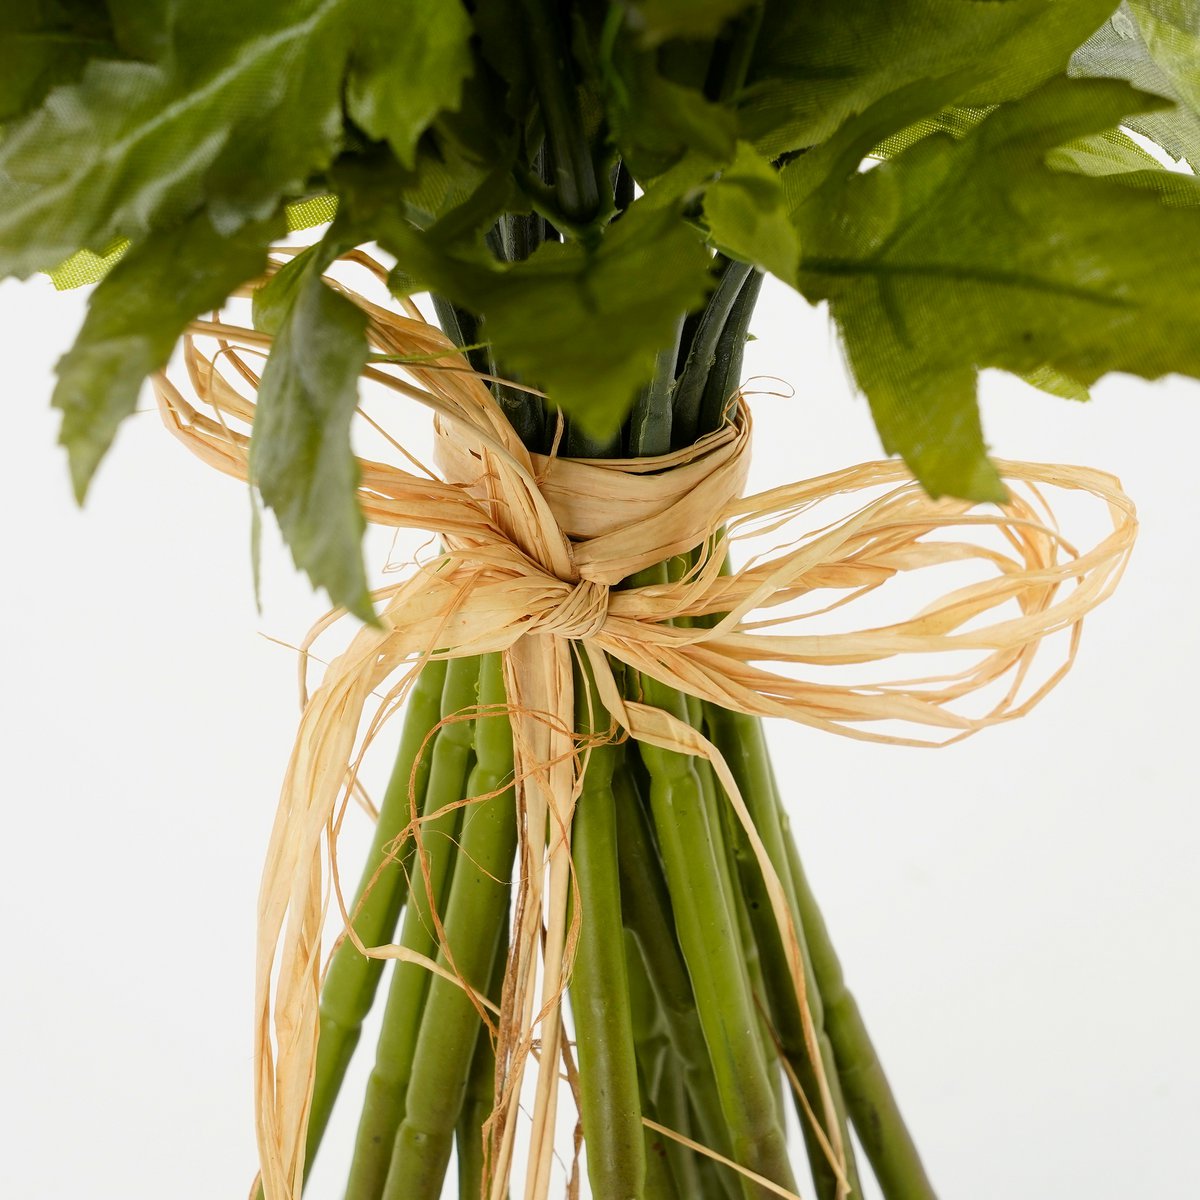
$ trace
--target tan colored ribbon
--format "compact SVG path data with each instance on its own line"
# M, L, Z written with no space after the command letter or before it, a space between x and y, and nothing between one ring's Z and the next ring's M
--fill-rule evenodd
M907 745L942 744L1027 712L1061 678L1074 658L1083 616L1111 593L1127 561L1137 527L1133 506L1114 477L1084 468L1001 462L1014 494L1003 510L928 498L898 462L870 463L740 499L749 460L751 420L743 399L729 426L666 459L576 461L529 454L482 382L435 327L349 295L368 312L373 349L426 361L368 368L366 376L434 410L440 480L414 464L363 461L359 500L373 523L431 530L446 549L402 582L379 591L381 628L361 628L305 705L268 850L260 901L256 996L257 1130L267 1200L299 1198L316 1048L326 861L335 854L334 816L354 785L364 707L382 687L391 712L435 647L446 657L502 651L514 734L520 838L516 922L497 1040L501 1077L493 1128L492 1197L506 1195L522 1079L533 1050L540 1043L526 1199L542 1200L548 1192L562 1036L560 1005L571 963L569 831L580 779L573 730L572 654L585 654L607 710L631 737L710 761L758 856L785 946L821 1094L817 1106L834 1163L843 1161L832 1102L808 1013L798 943L784 894L725 761L707 739L663 710L623 698L609 663L614 660L714 704L865 739ZM245 480L249 426L265 336L219 318L196 324L185 342L185 366L203 413L165 376L155 382L167 427L206 462ZM796 631L814 616L796 609L820 589L841 594L824 612L862 597L902 574L964 562L986 568L986 577L962 585L908 618L848 633ZM902 655L969 651L967 668L919 679L848 683L804 677L825 668L883 663ZM1099 498L1112 529L1091 548L1078 551L1058 532L1038 490L1049 487ZM609 591L638 570L698 546L709 549L681 580ZM723 527L730 542L765 537L773 547L727 577L720 573ZM1045 637L1066 632L1064 660L1036 687L1028 681L1035 654ZM796 530L815 510L863 493L870 497L811 533ZM963 712L961 701L998 691L980 712ZM721 615L711 629L675 623L678 618ZM401 947L362 947L375 957L404 957ZM934 732L895 731L895 723Z

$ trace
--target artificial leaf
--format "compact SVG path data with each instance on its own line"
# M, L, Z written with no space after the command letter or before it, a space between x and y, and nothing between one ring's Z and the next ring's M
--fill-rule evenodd
M273 510L297 566L306 571L314 585L326 589L332 600L367 621L374 621L360 545L365 524L356 496L360 473L350 445L350 426L357 403L357 381L367 360L366 313L321 280L319 255L308 262L288 291L292 303L281 317L268 360L262 374L250 452L251 478L267 507Z
M629 0L625 3L626 23L646 45L656 45L673 38L701 39L714 37L735 16L750 6L751 0Z
M347 84L347 107L352 118L375 140L387 140L401 164L413 167L419 137L441 111L456 109L460 102L463 82L472 69L469 41L472 31L470 19L458 0L440 0L436 3L397 3L367 7L361 18L362 28Z
M134 411L143 380L166 366L175 343L193 317L219 306L235 288L264 270L269 242L284 232L282 219L248 224L230 239L220 236L202 212L177 228L152 234L118 263L90 297L87 316L73 348L59 361L53 403L63 414L60 440L67 449L75 493L81 502L96 468L108 449L122 420Z
M1196 294L1200 287L1200 212L1167 204L1147 185L1130 186L1130 176L1092 178L1053 168L1046 160L1048 150L1120 123L1127 114L1161 102L1117 81L1057 79L1023 100L1002 105L962 141L933 136L846 184L842 219L825 223L824 259L806 242L801 283L810 299L826 298L842 332L854 374L867 396L887 450L901 453L932 492L996 499L1003 490L986 457L976 404L977 371L988 366L1051 380L1046 368L1084 388L1109 371L1125 371L1152 379L1173 371L1200 375L1200 347L1194 335Z
M736 124L732 109L709 100L700 89L674 80L663 72L661 56L638 45L628 30L610 28L592 52L599 77L598 85L604 94L614 143L631 172L644 185L686 158L697 166L697 173L702 174L730 162L736 150Z
M484 319L484 331L502 368L541 388L588 434L602 439L617 430L632 406L636 390L652 376L656 353L674 339L679 315L700 304L708 287L708 255L696 233L671 209L642 207L637 201L608 231L594 252L575 244L545 243L530 259L493 278L486 291L478 290L475 302Z
M927 115L956 102L978 107L1018 96L1064 69L1071 54L1112 11L1112 0L1006 0L1002 3L955 0L891 0L885 4L845 4L835 0L766 0L764 18L740 103L741 131L769 158L821 143L846 121L886 96L920 81L945 80L945 88L931 94ZM879 141L922 116L901 112L894 127L883 132Z
M149 61L161 57L170 45L171 29L176 7L174 0L105 0L113 28L115 39L124 55Z
M325 269L336 255L327 251L327 238L306 248L275 270L265 282L254 290L251 299L253 327L257 330L275 337L279 334L293 308L298 292L314 269L319 273Z
M92 57L115 57L117 53L110 24L105 14L85 0L6 0L0 11L0 123L10 121L40 104L51 88L76 80Z
M175 6L171 49L159 63L91 60L78 84L56 90L52 101L11 125L0 147L0 274L26 275L54 265L81 248L101 252L122 237L134 238L175 222L205 204L223 233L275 211L280 198L307 194L311 177L327 167L342 142L342 91L355 56L370 44L369 11L357 0L267 0L251 6L231 0L212 0L204 5ZM386 126L394 87L416 88L426 100L456 90L438 75L445 65L435 58L414 71L423 79L400 84L378 80L379 57L352 68L361 103L374 103L376 116ZM398 126L390 131L402 142L425 120L414 113L402 138Z
M748 144L740 142L734 161L706 191L704 197L704 216L716 247L731 257L752 263L795 285L800 252L797 231L789 219L783 190L777 171Z
M1144 90L1175 100L1174 107L1129 118L1130 127L1150 138L1175 157L1187 159L1193 168L1200 167L1200 10L1194 4L1144 3L1124 3L1075 54L1069 69L1073 75L1121 78Z

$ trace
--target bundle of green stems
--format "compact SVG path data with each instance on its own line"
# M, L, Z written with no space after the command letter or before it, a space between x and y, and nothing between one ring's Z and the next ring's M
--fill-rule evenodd
M802 1017L759 863L708 763L632 741L605 741L610 725L585 667L576 667L577 725L585 770L572 828L573 904L582 919L569 991L588 1175L595 1200L757 1200L772 1193L737 1170L651 1128L644 1117L789 1190L801 1192L786 1137L785 1103L795 1104L816 1200L860 1194L851 1127L887 1200L929 1200L934 1195L889 1089L802 870L758 719L713 707L646 675L619 674L629 695L660 706L705 733L724 754L784 888L802 948L809 1008L841 1131L845 1180L806 1105L819 1113L817 1074L805 1049ZM512 750L500 655L427 662L411 691L396 760L351 915L360 944L397 944L435 960L499 1004L507 952L517 829ZM437 1200L456 1154L459 1200L479 1200L485 1180L485 1125L493 1104L496 1047L477 1006L461 987L413 963L399 961L391 974L375 1061L365 1091L345 1200ZM714 286L703 311L682 317L620 434L599 442L568 422L536 394L497 382L492 388L528 447L580 457L657 456L691 443L729 419L761 275L718 254L713 259ZM316 1154L385 967L345 938L334 954L323 987L315 1090L308 1133L308 1164ZM434 298L438 320L479 372L503 378L471 313ZM527 256L556 231L537 214L505 216L490 238L496 252L513 261ZM656 583L691 569L695 556L662 563L627 581L631 587ZM611 180L617 208L632 201L632 182L620 167Z

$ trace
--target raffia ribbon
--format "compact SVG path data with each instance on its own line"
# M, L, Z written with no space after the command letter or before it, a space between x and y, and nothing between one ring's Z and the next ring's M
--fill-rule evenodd
M370 341L380 353L421 358L398 369L370 367L367 376L426 405L435 413L440 480L413 464L362 461L359 497L369 521L434 532L445 549L402 582L379 592L381 628L362 627L306 702L269 846L260 897L256 992L256 1117L263 1183L268 1200L299 1198L317 1039L325 870L334 849L334 815L354 784L361 724L369 698L383 688L391 710L436 646L447 657L502 651L514 735L520 839L516 918L497 1043L501 1080L493 1126L492 1197L506 1195L522 1081L534 1047L540 1043L526 1198L540 1200L549 1189L562 1033L560 1002L570 971L570 827L580 778L574 745L573 654L585 654L605 706L630 737L709 761L759 856L802 1013L808 1014L798 942L782 889L725 761L703 735L662 710L623 697L609 665L613 660L719 706L870 740L911 745L942 744L1026 713L1065 673L1075 655L1082 617L1112 592L1128 559L1137 526L1133 506L1114 477L1084 468L1001 462L1014 494L1003 510L929 499L898 462L871 463L741 498L749 461L751 420L741 399L732 422L694 447L662 459L577 461L529 454L483 383L435 327L350 295L370 314ZM195 325L185 344L185 367L202 412L165 376L155 382L167 427L205 461L236 478L247 478L248 427L266 336L218 317ZM823 588L850 602L902 574L962 561L982 564L988 577L957 588L909 618L849 633L797 633L795 603ZM970 651L972 664L955 673L912 680L849 684L803 678L804 670L946 651ZM1103 504L1112 530L1089 549L1078 551L1056 530L1038 488L1088 493ZM650 586L614 588L634 572L699 546L708 550L681 579ZM730 541L765 532L777 547L729 575L721 574L724 528ZM817 1100L833 1161L843 1154L810 1020L804 1031L821 1093ZM1025 696L1033 656L1045 637L1066 631L1064 661ZM810 534L795 531L815 506L863 492L874 497ZM960 702L989 688L1000 693L983 712L963 713ZM403 957L400 947L362 947L375 957ZM675 622L680 618L720 617L708 628ZM895 722L932 732L897 734ZM999 533L999 550L979 537Z

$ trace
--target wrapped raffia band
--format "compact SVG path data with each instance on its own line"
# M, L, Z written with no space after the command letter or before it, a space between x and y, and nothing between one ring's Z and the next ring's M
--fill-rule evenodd
M434 412L440 480L415 463L360 462L359 500L368 521L435 533L443 551L378 594L380 626L361 628L306 701L269 846L259 907L256 997L257 1131L266 1200L300 1197L318 1031L319 971L326 866L336 872L335 815L352 790L363 748L430 658L501 652L513 735L520 844L516 918L496 1036L498 1070L490 1165L492 1198L506 1195L523 1076L535 1046L537 1085L526 1196L544 1198L549 1185L562 1033L560 1009L581 914L570 906L570 828L583 760L574 731L573 656L584 656L618 735L709 761L758 858L783 941L820 1095L815 1100L832 1162L842 1162L840 1135L808 1010L798 939L782 888L724 758L700 732L656 707L626 698L613 676L613 661L713 704L755 716L780 718L862 739L910 745L944 744L1027 712L1070 668L1084 615L1113 591L1137 531L1133 505L1112 476L1086 468L1001 462L1013 496L1002 509L928 498L899 462L873 462L742 498L750 451L750 413L740 398L732 422L687 450L657 459L579 461L531 454L522 444L483 380L411 304L402 315L345 292L368 313L372 348L407 363L367 367L366 375ZM271 339L219 316L195 325L185 341L185 366L200 409L165 376L155 382L168 427L204 460L236 478L248 478L248 434L259 358ZM817 589L834 589L850 602L901 574L962 561L987 567L988 577L956 589L909 618L850 633L798 633L795 603ZM905 655L970 651L967 669L914 680L834 683L801 678L797 669L882 663ZM1077 550L1058 531L1039 489L1052 488L1091 495L1104 505L1112 529L1090 549ZM615 588L644 567L699 548L694 564L673 582ZM861 493L880 493L811 534L795 531L815 506ZM731 574L722 573L728 543L766 533L776 547ZM1031 663L1044 638L1065 632L1064 658L1040 685L1029 685ZM980 712L964 713L960 702L988 688L1001 693ZM386 699L359 739L367 702L382 689ZM407 957L401 946L359 947L374 958ZM987 531L1000 535L1001 550L983 543Z

